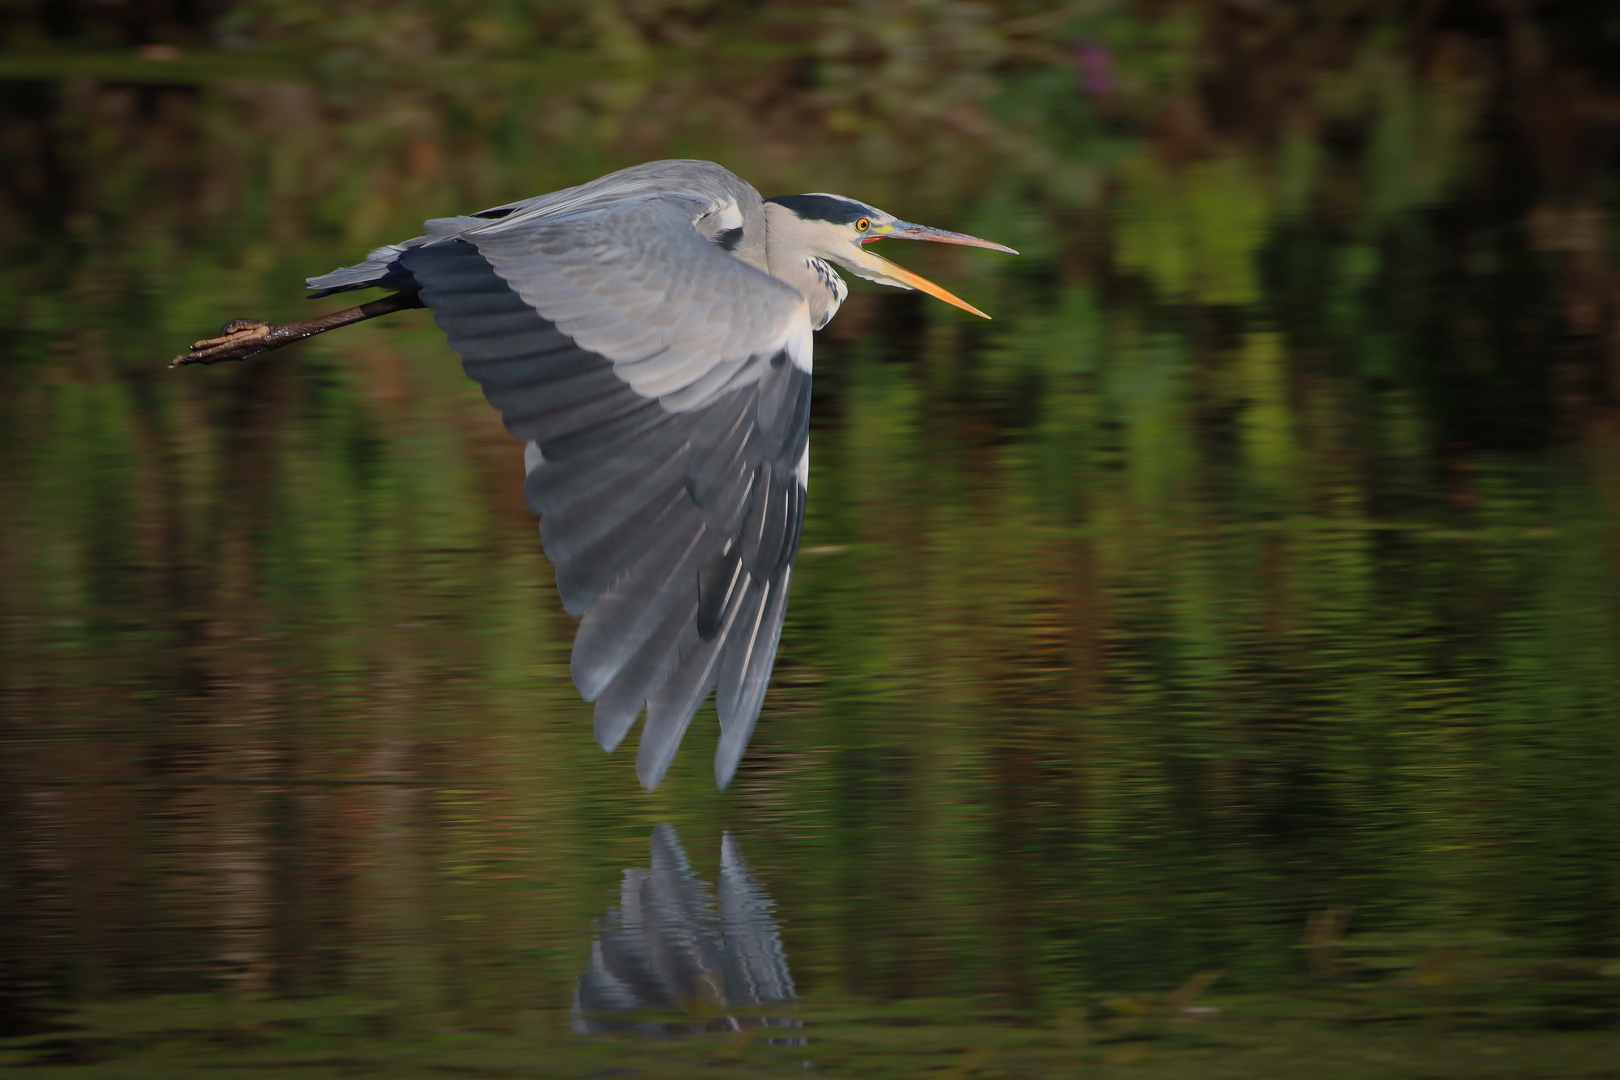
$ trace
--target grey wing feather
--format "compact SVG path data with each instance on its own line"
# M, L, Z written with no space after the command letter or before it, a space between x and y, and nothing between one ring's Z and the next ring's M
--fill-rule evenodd
M730 781L760 711L780 633L802 521L810 387L808 314L798 294L703 239L692 219L712 193L614 202L586 184L567 199L544 196L495 221L467 218L432 222L428 237L376 253L374 271L417 289L514 437L526 443L527 491L565 608L582 620L573 652L573 675L582 695L596 703L596 732L604 749L613 749L646 710L637 773L649 789L663 777L695 711L717 686L722 735L715 776L722 787ZM622 248L582 257L574 230L587 215L613 230L636 218L652 233L668 228L673 205L680 230L655 238L633 259ZM700 268L664 286L673 301L656 302L657 272L645 268L667 257ZM602 315L605 296L627 305L618 323ZM708 275L712 259L720 267L709 286L688 279Z

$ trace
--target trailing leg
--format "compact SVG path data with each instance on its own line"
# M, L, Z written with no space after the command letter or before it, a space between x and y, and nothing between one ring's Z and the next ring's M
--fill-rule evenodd
M274 325L255 320L233 319L223 327L219 336L201 340L191 345L189 351L173 358L170 368L199 364L206 365L228 361L239 361L330 330L401 310L423 307L415 290L394 294L356 307L306 320L280 325Z

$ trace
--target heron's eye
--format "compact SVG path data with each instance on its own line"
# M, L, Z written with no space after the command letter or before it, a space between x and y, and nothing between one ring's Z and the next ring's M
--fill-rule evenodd
M858 231L865 232L870 228L871 222L866 218L860 218L855 224Z

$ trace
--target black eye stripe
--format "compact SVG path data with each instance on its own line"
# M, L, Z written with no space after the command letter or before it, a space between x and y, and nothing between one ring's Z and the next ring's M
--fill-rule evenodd
M793 211L802 219L827 221L833 224L850 224L869 215L869 208L845 199L822 195L789 195L773 197L764 201L782 205Z

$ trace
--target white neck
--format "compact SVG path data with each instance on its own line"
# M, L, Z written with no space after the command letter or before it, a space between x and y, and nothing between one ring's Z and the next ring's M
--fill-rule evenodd
M821 329L836 313L847 295L847 286L829 263L819 255L822 245L817 242L815 231L819 223L805 221L779 204L764 203L767 228L765 248L766 272L797 290L807 300L812 328Z

